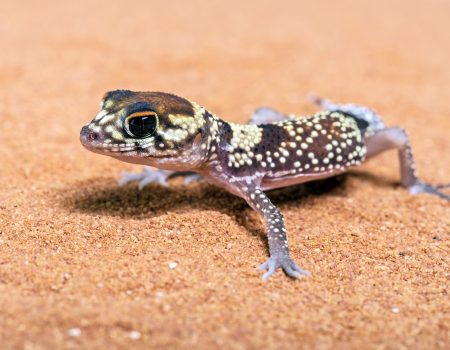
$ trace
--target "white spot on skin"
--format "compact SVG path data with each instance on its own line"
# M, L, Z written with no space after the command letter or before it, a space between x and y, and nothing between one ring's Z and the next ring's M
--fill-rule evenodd
M95 121L99 120L104 117L107 113L107 112L103 110L101 111L95 116L94 120L97 120Z
M120 131L114 130L111 134L112 137L116 140L122 141L124 139L123 135L119 132Z
M110 115L106 115L99 121L99 125L104 125L109 123L115 116L114 114L108 114Z
M104 130L106 130L104 131L110 134L113 133L114 129L115 130L113 126L111 125L107 125L109 126L106 126Z
M102 129L100 126L92 125L88 128L90 129L94 132L99 133Z
M175 269L177 267L178 263L174 262L170 262L168 265L169 268L171 269Z

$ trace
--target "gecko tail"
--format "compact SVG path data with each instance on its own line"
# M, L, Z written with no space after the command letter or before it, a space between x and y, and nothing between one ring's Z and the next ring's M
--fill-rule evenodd
M343 113L352 116L358 123L361 129L366 129L369 127L374 131L385 129L385 125L381 117L374 110L367 107L361 105L351 104L338 104L334 103L330 100L324 99L316 95L311 94L308 98L310 102L319 106L324 110Z

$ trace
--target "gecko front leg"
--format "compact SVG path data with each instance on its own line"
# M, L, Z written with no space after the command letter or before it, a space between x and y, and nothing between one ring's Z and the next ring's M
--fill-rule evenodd
M270 257L267 261L258 267L267 271L262 277L263 281L267 279L280 267L284 270L286 274L294 278L298 278L304 275L309 275L309 272L300 268L291 258L289 254L287 235L284 220L282 214L259 187L255 187L247 190L244 197L250 206L261 215L264 221L266 230L268 237L268 241Z

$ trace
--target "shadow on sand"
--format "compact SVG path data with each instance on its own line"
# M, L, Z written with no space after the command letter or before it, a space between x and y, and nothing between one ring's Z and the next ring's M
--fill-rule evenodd
M70 210L74 210L94 214L146 219L172 212L188 212L193 209L218 211L232 217L252 235L259 236L266 243L265 233L257 215L247 215L253 211L243 199L230 194L224 190L208 184L204 181L186 186L182 185L180 181L174 181L171 186L149 185L142 190L138 189L136 185L131 185L120 187L112 179L105 182L105 178L96 178L86 181L80 181L73 187L64 192L64 206ZM322 180L270 191L269 196L276 206L284 206L294 202L298 204L311 202L315 197L327 195L343 197L348 196L348 178L355 178L383 187L393 186L392 182L372 175L366 172L357 171Z

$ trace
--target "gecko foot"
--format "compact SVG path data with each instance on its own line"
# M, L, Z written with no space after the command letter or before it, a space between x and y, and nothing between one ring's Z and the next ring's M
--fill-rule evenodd
M311 273L302 269L287 255L286 256L276 257L271 257L264 263L259 266L259 269L267 270L267 272L262 276L262 280L267 280L280 266L288 276L295 278L299 278L303 275L307 276Z
M450 184L440 185L434 185L418 180L416 183L409 187L409 192L414 195L423 193L427 193L433 195L435 195L439 197L447 200L450 201L450 195L447 194L439 190L442 190L440 189L450 188Z
M156 183L164 186L168 186L167 181L170 176L174 173L173 171L163 170L157 169L159 170L153 170L149 167L145 166L141 173L131 173L125 172L121 174L121 178L119 181L119 186L123 186L129 183L137 181L139 189L143 188L147 185L151 183Z
M164 186L168 186L168 180L173 177L178 176L184 176L184 184L187 185L193 182L201 180L201 175L191 172L179 172L167 170L158 169L154 170L148 166L144 166L142 173L131 173L125 172L121 174L122 176L119 182L119 186L123 186L129 183L137 181L140 190L149 184L154 183L159 184Z

